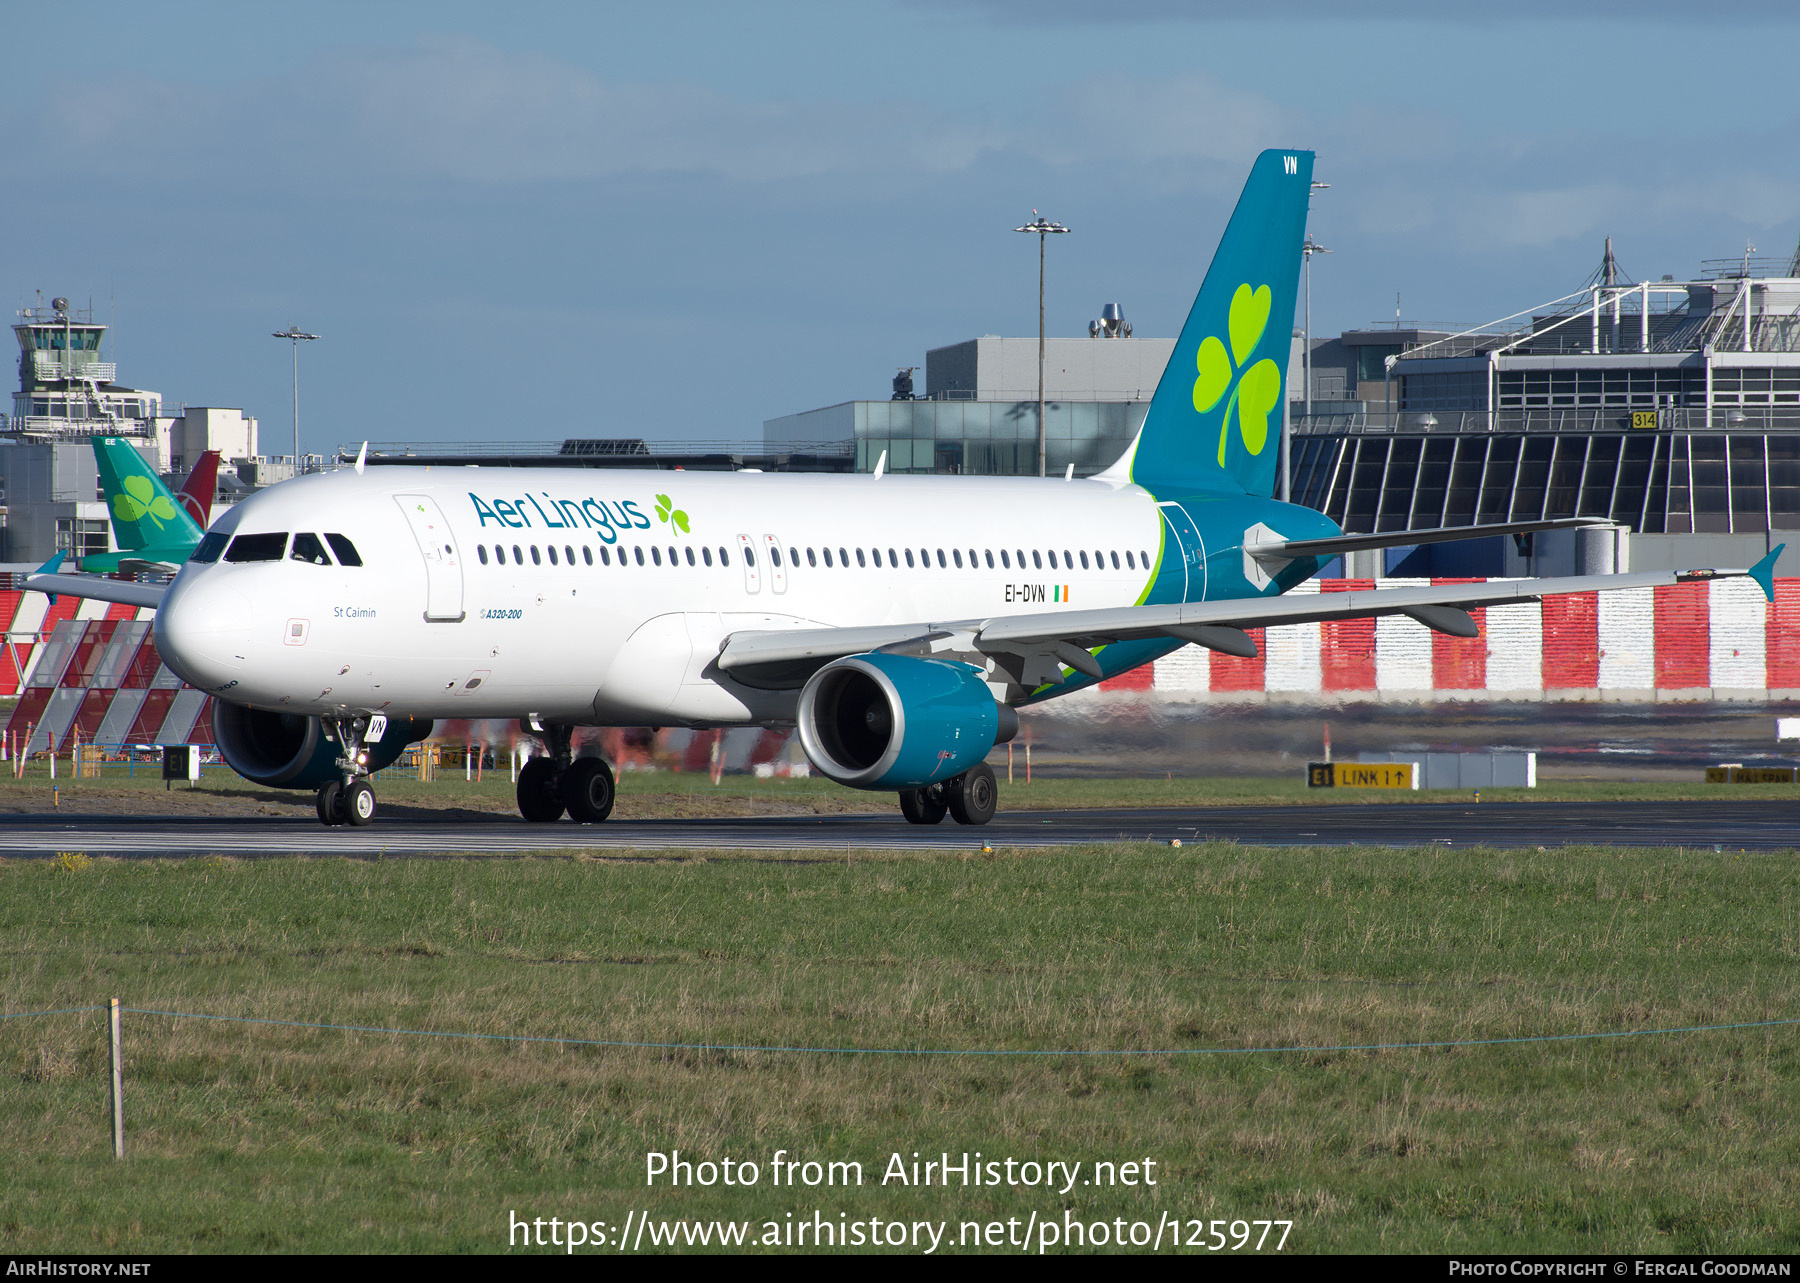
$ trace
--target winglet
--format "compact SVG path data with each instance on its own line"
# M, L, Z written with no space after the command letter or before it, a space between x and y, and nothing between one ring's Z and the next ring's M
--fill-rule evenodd
M366 440L362 445L354 464L354 469L358 475L362 475L365 469L368 447Z
M48 575L57 573L65 559L66 551L59 550L39 568L35 575ZM57 593L47 593L49 606L54 607L57 601Z
M1775 547L1762 559L1749 569L1748 576L1755 580L1762 589L1770 602L1775 601L1774 584L1774 567L1785 547L1785 543Z

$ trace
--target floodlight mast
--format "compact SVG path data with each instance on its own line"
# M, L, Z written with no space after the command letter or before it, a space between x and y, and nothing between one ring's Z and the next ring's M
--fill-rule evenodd
M300 341L314 341L322 336L302 331L296 324L291 324L287 330L272 332L273 337L289 339L292 343L293 351L293 381L292 388L294 461L295 475L299 476L302 470L300 444L297 359L298 345Z
M1037 431L1038 475L1042 477L1046 475L1045 401L1044 386L1045 354L1045 243L1048 234L1068 234L1071 228L1045 218L1034 209L1034 220L1029 224L1015 228L1015 232L1040 234L1040 251L1038 401Z

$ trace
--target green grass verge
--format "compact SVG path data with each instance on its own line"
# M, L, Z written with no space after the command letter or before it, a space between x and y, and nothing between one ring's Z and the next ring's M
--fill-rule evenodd
M1290 777L1220 777L1200 779L1038 779L1027 786L1021 774L1010 784L1000 771L1001 808L1015 810L1159 806L1473 803L1477 790L1312 789L1299 769ZM713 786L705 773L623 772L617 783L621 818L723 813L735 806L749 814L782 807L836 811L879 812L893 809L893 794L853 791L824 778L729 776ZM1479 790L1482 802L1800 800L1800 784L1707 784L1696 770L1694 780L1642 782L1578 779L1545 779L1535 789L1487 788ZM512 812L515 786L503 769L475 784L448 770L430 784L396 770L379 774L375 786L383 802L422 807L465 807ZM131 776L119 765L108 766L99 780L72 778L67 761L60 763L55 783L66 806L78 806L84 790L98 789L165 793L155 765L141 766ZM281 800L305 807L312 803L309 791L271 790L250 783L223 766L207 767L196 790L224 796ZM31 762L22 780L0 772L0 806L11 793L48 794L52 782L46 761Z
M1800 1243L1793 1175L1800 1157L1800 1029L1778 1029L1431 1050L1143 1057L912 1057L555 1047L126 1017L128 1162L109 1157L103 1018L98 1013L0 1021L0 1251L502 1250L509 1213L621 1223L627 1212L785 1222L787 1214L988 1221L1030 1216L1293 1219L1289 1251L1791 1251ZM1758 1021L1800 1015L1800 864L1793 852L1276 849L1210 845L847 858L174 861L0 864L0 967L7 1010L86 1005L116 994L130 1006L339 1023L668 1043L1089 1051L1418 1042ZM644 1153L677 1149L692 1158L860 1160L873 1182L893 1152L1068 1160L1157 1160L1156 1189L769 1189L645 1189Z

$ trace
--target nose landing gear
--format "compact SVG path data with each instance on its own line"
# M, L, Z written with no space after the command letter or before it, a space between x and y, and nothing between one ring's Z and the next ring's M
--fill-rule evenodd
M531 758L520 771L516 795L521 816L529 822L546 823L557 821L565 812L577 823L601 823L609 817L615 800L614 776L604 760L594 757L572 758L572 726L540 723L532 717L521 721L522 729L543 741L548 754Z
M377 714L350 718L325 719L323 723L327 736L344 748L336 763L341 778L328 781L318 789L316 800L317 813L321 823L327 826L346 824L361 827L372 823L377 809L375 795L369 780L367 744L379 741L386 732L387 718Z

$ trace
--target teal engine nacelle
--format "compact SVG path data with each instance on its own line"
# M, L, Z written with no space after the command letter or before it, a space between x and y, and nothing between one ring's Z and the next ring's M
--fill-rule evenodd
M819 669L802 689L796 721L808 760L832 781L873 791L910 789L943 782L980 763L996 743L1009 741L1017 732L1018 718L1013 709L997 704L978 669L964 662L877 653L843 657Z
M327 736L319 718L233 704L215 698L212 717L215 741L225 762L240 775L254 783L277 788L312 789L340 776L336 764L342 748ZM435 724L430 721L391 716L382 739L368 748L370 772L391 765L409 745L429 736Z

